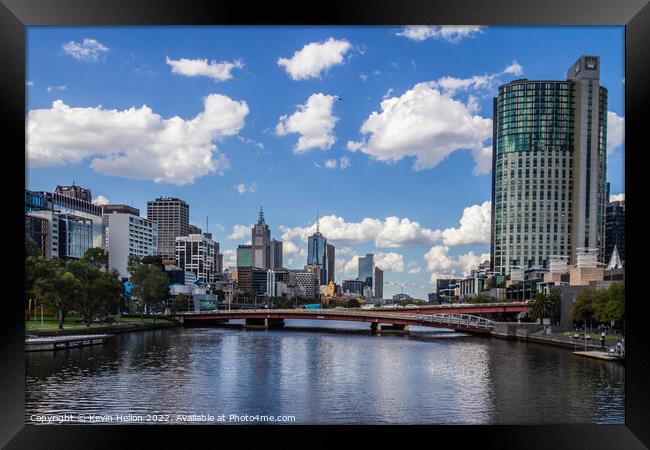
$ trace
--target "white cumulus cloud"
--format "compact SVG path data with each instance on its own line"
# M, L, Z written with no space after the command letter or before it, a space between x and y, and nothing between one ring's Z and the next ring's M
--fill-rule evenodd
M296 133L300 135L298 140L294 147L294 153L303 153L311 149L316 149L327 150L335 143L336 139L332 132L336 123L339 119L333 115L332 110L335 96L318 93L310 96L304 105L298 105L298 110L290 116L284 115L280 117L279 122L276 127L276 135L283 136L289 133Z
M239 184L234 186L234 189L241 195L245 194L246 192L253 193L255 192L257 187L257 183L255 182L249 183L251 184L241 183Z
M424 259L427 264L428 271L431 272L430 278L430 282L434 284L437 279L448 277L456 277L468 275L471 270L477 268L479 264L491 258L488 252L477 256L473 251L453 257L448 254L449 250L449 246L434 246L424 255Z
M47 93L51 93L55 91L64 91L68 88L67 87L66 85L60 85L58 86L48 86L47 90L46 88Z
M396 35L405 37L416 42L421 42L427 39L438 39L447 41L453 43L458 43L467 38L472 37L482 32L485 27L479 26L421 26L407 26L400 32L396 33Z
M388 163L394 163L406 157L415 157L414 170L420 170L434 167L456 150L470 150L474 154L479 151L478 165L484 166L483 155L487 140L492 136L492 121L475 114L475 107L470 100L466 103L456 99L436 88L434 84L425 82L416 85L401 96L387 99L381 102L381 112L372 112L360 129L361 133L368 136L365 140L359 142L349 141L346 148L351 151L360 151L377 160Z
M95 39L85 38L81 44L74 41L71 41L62 45L62 47L65 53L71 55L73 58L84 61L97 62L101 56L110 50L110 49L96 40Z
M194 182L196 178L215 172L221 173L230 167L226 154L218 152L213 141L237 134L244 125L249 109L245 101L236 101L219 94L210 94L203 100L203 111L191 119L184 119L177 116L165 119L145 105L124 110L106 109L100 107L71 107L60 100L54 101L51 108L30 110L26 119L26 142L28 163L34 166L51 166L75 164L92 157L91 167L102 174L137 179L143 179L180 185Z
M610 155L615 150L624 144L624 136L625 138L624 129L625 129L624 122L625 122L624 117L618 115L614 112L608 110L607 117L607 154Z
M95 197L92 201L93 204L102 205L110 204L110 200L106 197L102 195L98 195L100 196Z
M245 225L237 224L232 227L232 232L226 237L231 240L236 240L245 238L251 236L251 231L254 225Z
M400 273L404 271L404 266L403 255L394 252L390 252L386 253L379 252L375 253L374 260L375 266L387 272L393 272Z
M609 200L610 202L621 201L625 201L625 194L623 193L618 193L620 194L616 194L610 195L610 199Z
M216 82L228 80L232 78L232 70L236 68L240 69L244 67L243 61L239 60L231 62L223 61L219 62L213 61L210 62L206 59L190 59L182 58L178 60L173 60L166 56L166 64L170 65L172 69L172 73L190 77L199 76L203 76L211 78Z
M491 228L491 201L486 201L480 205L474 205L467 207L463 210L463 214L460 220L460 227L456 228L447 228L442 232L444 245L453 246L467 244L484 244L490 242Z
M291 58L278 58L277 64L283 67L293 80L300 80L320 77L321 73L325 72L335 65L343 64L345 54L351 48L351 44L346 40L338 40L331 37L324 42L313 42L306 45L300 50L295 52Z

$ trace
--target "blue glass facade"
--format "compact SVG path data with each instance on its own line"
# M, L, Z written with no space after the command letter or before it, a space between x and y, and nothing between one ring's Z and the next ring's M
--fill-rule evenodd
M326 285L328 281L327 270L327 240L321 233L317 232L308 237L308 252L307 265L318 265L320 268L320 285Z
M366 256L358 258L358 279L364 282L368 287L373 287L374 265L374 254L366 254Z

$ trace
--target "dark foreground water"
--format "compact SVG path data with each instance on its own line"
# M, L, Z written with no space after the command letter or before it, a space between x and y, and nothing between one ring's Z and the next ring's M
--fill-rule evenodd
M434 423L455 424L624 423L624 365L574 356L570 350L543 345L513 342L492 338L468 336L422 328L408 336L371 336L365 324L296 320L287 322L288 328L280 331L245 331L235 328L170 329L119 335L104 345L52 352L26 352L26 422L43 421L44 416L67 413L73 422L96 414L95 420L131 421L154 420L172 423L188 419L177 415L213 415L215 423L252 423L253 416L294 416L299 424L411 424ZM303 326L318 326L322 331L304 330ZM231 413L240 416L230 422Z

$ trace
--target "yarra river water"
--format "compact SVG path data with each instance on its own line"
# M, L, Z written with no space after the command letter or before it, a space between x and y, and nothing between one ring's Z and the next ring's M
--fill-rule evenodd
M26 422L35 414L162 415L192 414L293 416L296 424L501 424L624 423L624 365L576 356L569 349L476 336L467 336L443 330L412 328L410 336L370 335L368 324L298 320L288 320L285 330L245 331L239 328L181 328L121 334L102 345L67 350L26 353Z

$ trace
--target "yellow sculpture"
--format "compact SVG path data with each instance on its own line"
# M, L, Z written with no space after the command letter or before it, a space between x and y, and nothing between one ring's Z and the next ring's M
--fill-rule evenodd
M328 285L328 292L327 297L329 298L333 298L335 295L335 286L333 281L330 281Z

